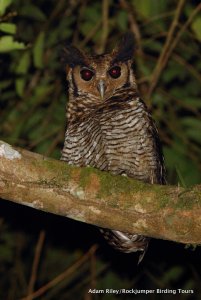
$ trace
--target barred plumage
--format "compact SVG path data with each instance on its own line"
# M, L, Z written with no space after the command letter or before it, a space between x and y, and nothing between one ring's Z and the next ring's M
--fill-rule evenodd
M132 57L130 57L133 49L128 50L127 43L131 48L130 36L128 43L124 38L124 44L119 46L112 54L99 55L95 56L87 56L83 54L76 48L76 56L71 53L75 51L75 48L68 47L66 51L67 71L67 77L69 84L69 102L67 112L68 124L66 132L64 146L61 159L70 164L81 166L91 166L115 174L120 174L135 178L146 182L153 183L164 184L164 172L163 159L157 131L145 105L138 95L134 74L132 68ZM147 247L149 239L143 236L105 229L100 229L105 237L112 246L123 252L145 251ZM73 64L70 66L70 56L73 56Z

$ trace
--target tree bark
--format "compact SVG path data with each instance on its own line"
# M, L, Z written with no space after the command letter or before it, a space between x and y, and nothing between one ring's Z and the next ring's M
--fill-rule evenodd
M3 142L0 142L0 198L25 205L37 209L74 219L83 222L106 228L114 229L132 233L136 233L151 237L184 243L197 244L201 244L201 184L188 189L177 186L164 186L147 184L122 176L116 176L89 167L81 168L69 165L63 162L21 149L13 147Z

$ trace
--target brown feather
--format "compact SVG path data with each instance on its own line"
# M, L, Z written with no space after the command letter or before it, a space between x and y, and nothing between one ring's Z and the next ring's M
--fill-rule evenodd
M163 158L157 130L151 117L145 105L138 95L135 76L131 69L132 63L131 59L134 47L133 39L128 35L120 45L117 51L110 54L91 56L82 54L73 48L67 51L67 61L70 68L67 75L67 79L69 84L69 101L67 111L68 124L61 159L70 164L81 166L91 166L116 175L125 175L145 182L161 184L165 184L165 175ZM101 229L104 236L113 247L125 253L140 251L144 252L140 258L141 260L148 246L149 238L137 234L133 234L106 229ZM94 76L88 81L83 80L81 76L81 65L85 60L87 56L87 64L94 72ZM110 76L109 71L114 61L121 70L120 75L115 79ZM104 100L100 97L98 86L100 82L104 82ZM73 59L70 63L70 57Z

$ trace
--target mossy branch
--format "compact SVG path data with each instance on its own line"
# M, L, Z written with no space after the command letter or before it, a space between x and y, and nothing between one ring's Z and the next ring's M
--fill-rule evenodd
M156 238L165 239L184 243L201 244L201 186L198 185L188 189L174 186L163 186L146 184L123 176L116 176L89 167L81 168L70 166L63 162L21 149L15 148L3 142L0 142L0 198L5 199L37 209L71 218L77 220L102 227L110 228L132 233L137 233Z

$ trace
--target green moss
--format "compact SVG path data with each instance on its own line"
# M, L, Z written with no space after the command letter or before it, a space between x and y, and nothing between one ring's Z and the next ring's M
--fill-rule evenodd
M97 173L97 170L91 167L84 167L86 168L82 168L80 174L79 186L83 188L85 188L90 182L90 178L91 174L96 173Z
M160 185L154 185L151 187L151 191L156 194L158 200L157 203L157 209L160 209L166 207L169 203L170 199L164 192L164 186Z
M167 196L163 194L164 195L161 195L159 202L159 210L161 208L165 208L169 203L170 200L168 196L167 198Z
M189 189L185 189L183 192L178 195L178 199L176 203L175 204L175 208L180 210L183 209L187 210L186 209L190 210L194 208L196 204L196 206L200 207L200 201L198 201L198 195L195 194L197 193L192 192L190 193Z
M166 224L169 224L167 225L171 227L174 221L174 216L172 215L168 215L165 220Z
M42 159L42 164L49 170L54 171L56 167L57 170L58 168L58 161L56 161L52 159L44 159L43 161Z
M162 190L157 190L156 192L158 200L159 198L158 203L158 209L164 208L169 205L170 201L170 197L164 193L165 192L161 189Z
M143 189L144 188L144 184L129 178L122 176L120 176L110 175L105 172L102 172L99 176L101 184L100 195L101 196L109 196L113 194L113 193L118 194L123 193L130 194L133 192L137 192Z
M103 196L109 196L113 194L114 192L115 194L122 193L130 193L141 190L144 188L144 184L129 178L122 176L112 175L111 173L103 172L91 167L81 168L80 179L79 183L81 187L84 188L90 183L90 179L92 174L96 174L100 181L100 188L98 196L100 197Z
M112 208L118 208L119 206L116 200L116 198L111 200L110 199L109 206Z
M72 169L76 168L75 167L67 164L67 163L52 159L46 159L42 161L42 165L46 167L45 168L53 173L57 179L58 182L60 178L61 178L66 181L69 181L71 177Z

